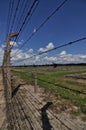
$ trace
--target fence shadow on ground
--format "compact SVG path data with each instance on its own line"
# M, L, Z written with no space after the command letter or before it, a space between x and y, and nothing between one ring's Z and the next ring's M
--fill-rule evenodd
M19 89L22 85L26 85L24 84L19 84L12 92L12 98L15 96Z
M41 109L41 115L42 119L41 117L42 121L42 124L43 130L51 130L52 127L49 121L49 119L47 113L48 108L54 103L50 102L47 102Z

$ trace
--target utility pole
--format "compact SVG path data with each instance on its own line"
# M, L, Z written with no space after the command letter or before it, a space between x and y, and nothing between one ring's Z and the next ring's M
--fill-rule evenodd
M6 94L7 102L11 102L12 93L11 90L11 77L10 64L10 54L11 50L10 41L11 38L16 36L19 34L17 33L13 33L15 32L11 33L7 36L6 43L6 49L4 53L3 67L3 72L5 83L6 84L5 87L6 93L5 91Z

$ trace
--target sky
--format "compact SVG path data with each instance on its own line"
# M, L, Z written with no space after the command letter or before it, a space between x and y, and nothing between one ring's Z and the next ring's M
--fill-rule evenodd
M54 62L57 63L86 63L86 40L77 43L70 46L67 46L48 53L46 53L40 56L39 55L30 59L19 62L19 60L20 60L31 57L31 56L40 52L43 52L47 50L52 49L57 46L79 39L83 37L86 37L86 0L69 0L52 16L38 32L36 32L36 31L43 22L64 0L40 0L40 1L35 11L29 20L26 21L26 24L18 39L15 43L11 53L11 62L16 65L31 64L45 64ZM28 2L25 8L25 12L22 12L24 3L26 0L25 1L21 0L18 10L15 16L15 10L17 5L18 0L15 0L13 8L11 9L9 5L10 0L0 0L0 51L0 66L2 63L4 50L6 38L7 30L10 26L11 29L13 23L13 27L11 31L14 32L15 32L20 28L29 8L30 8L34 0L28 0ZM35 33L32 38L28 41L27 40L29 38L32 33ZM20 48L26 40L27 42L23 48ZM14 43L12 38L10 43L11 45ZM10 15L9 11L10 8L12 14ZM22 14L22 18L19 20L19 19ZM11 24L8 24L8 19L10 22L9 23ZM11 16L10 21L9 18L10 16ZM18 20L20 22L18 25ZM14 19L14 15L16 19ZM19 54L15 53L18 52Z

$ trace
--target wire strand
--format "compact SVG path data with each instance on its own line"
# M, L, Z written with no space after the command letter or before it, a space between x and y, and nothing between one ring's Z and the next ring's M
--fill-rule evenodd
M30 9L27 14L23 22L21 27L20 28L18 32L18 37L17 36L16 41L19 36L20 34L20 33L24 27L24 25L25 25L28 18L29 16L29 21L34 12L37 6L34 5L38 5L39 0L34 0L34 1L31 7L30 8ZM13 46L13 44L11 47L12 50ZM15 42L15 41L14 40L14 42Z
M18 9L19 8L20 0L18 0L18 1L14 15L11 27L10 31L11 33L15 22L15 21Z
M28 39L18 48L21 49L26 45L28 41L30 41L31 38L44 26L50 19L57 11L59 11L60 8L64 6L63 5L69 0L64 0L51 14L44 20L42 24L40 24L40 26L35 30L37 31L33 32L32 33ZM13 57L18 54L19 51L16 51Z
M86 40L86 37L85 37L78 39L64 44L53 48L52 49L41 52L40 52L29 57L21 60L18 59L17 63L18 62L22 62L22 61L30 59L39 55L43 55L42 54L50 52L58 49L66 46L69 46L76 43L81 41Z

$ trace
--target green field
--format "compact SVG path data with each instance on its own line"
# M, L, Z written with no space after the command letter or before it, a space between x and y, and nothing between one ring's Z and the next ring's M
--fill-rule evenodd
M85 114L86 114L86 79L82 79L67 77L67 75L74 74L79 74L81 76L86 76L86 66L59 66L55 68L52 66L47 66L43 67L29 67L17 68L13 69L13 73L21 78L22 78L30 84L34 84L34 79L35 75L37 75L38 83L39 86L45 88L45 92L50 92L57 97L68 100L77 106L80 107L81 112Z

